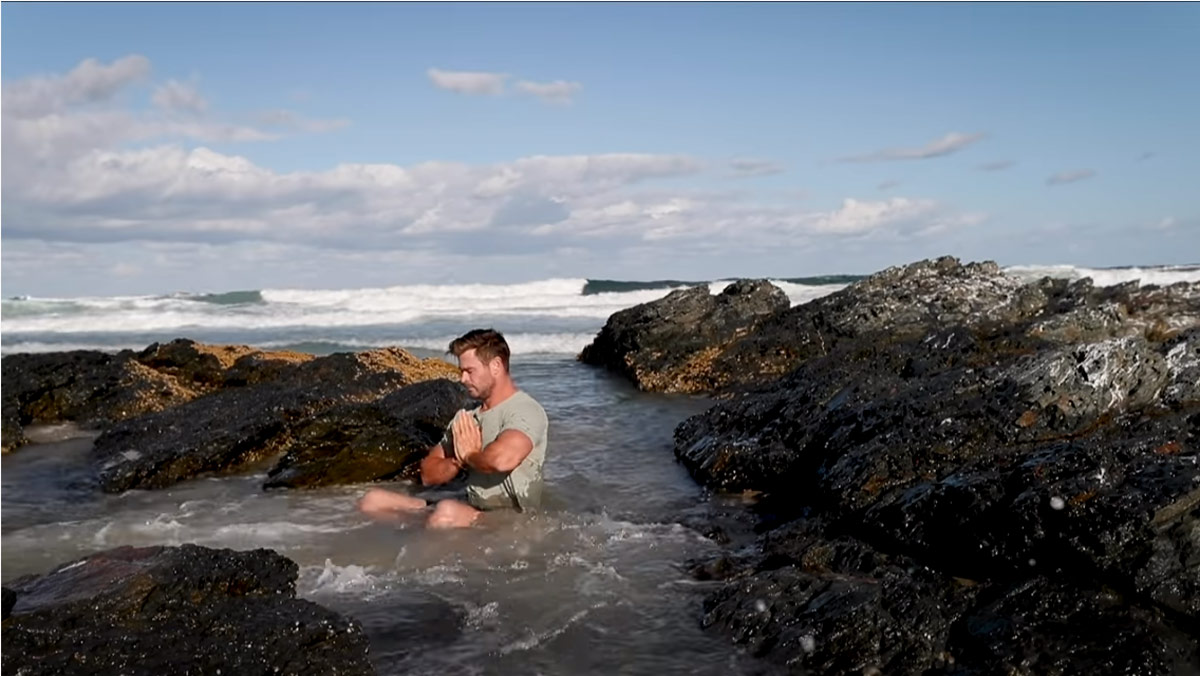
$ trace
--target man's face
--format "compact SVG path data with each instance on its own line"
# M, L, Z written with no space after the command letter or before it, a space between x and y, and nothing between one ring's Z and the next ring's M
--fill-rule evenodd
M460 372L460 381L466 388L471 397L478 399L486 400L490 394L494 385L495 379L488 364L483 363L476 354L474 348L463 352L458 357Z

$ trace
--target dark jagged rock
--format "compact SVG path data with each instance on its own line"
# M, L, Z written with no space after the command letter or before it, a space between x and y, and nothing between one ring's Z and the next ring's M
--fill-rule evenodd
M709 364L722 348L756 326L759 321L788 307L788 299L782 291L765 280L743 280L728 285L720 294L711 295L706 285L673 291L663 299L617 312L611 317L593 342L583 350L579 357L585 363L605 367L629 377L643 390L670 392L692 392L712 390L721 384L713 375Z
M77 351L58 353L9 355L2 358L3 387L6 404L6 440L27 424L72 421L86 427L101 427L111 422L166 408L194 398L198 394L173 379L138 362L133 352L126 350L115 354L92 351ZM6 450L17 446L5 441Z
M155 343L138 353L127 349L113 354L96 351L76 351L36 354L16 354L3 357L4 425L4 451L8 451L26 443L21 427L33 423L75 422L84 427L103 428L113 423L173 407L227 386L274 380L296 364L311 360L313 356L287 352L265 352L244 346L215 346L180 339L164 344Z
M47 575L17 579L5 587L5 618L3 624L3 667L6 674L128 674L148 676L167 673L212 674L372 674L367 641L358 623L295 596L297 564L267 549L239 552L184 545L180 547L117 548L62 566ZM16 599L9 613L9 597Z
M948 649L956 663L944 672L955 675L1034 676L1044 674L1171 674L1194 673L1197 663L1197 638L1164 621L1162 612L1130 603L1113 589L1083 587L1069 582L1055 582L1042 578L1035 578L989 593L995 600L984 600L954 627Z
M2 452L7 453L29 443L23 429L20 410L20 405L15 395L11 395L6 387L3 392L2 399L2 426L0 426L0 444L2 444Z
M239 471L285 451L296 429L334 406L370 401L420 379L449 376L454 368L439 360L420 360L401 350L395 348L359 353L339 353L303 362L281 372L277 378L258 384L226 388L169 409L120 422L97 437L92 456L101 488L109 492L167 487L190 477Z
M457 411L466 407L471 400L462 386L447 380L434 380L407 386L376 401L336 407L298 426L289 436L284 455L270 471L264 487L309 487L379 481L411 476L416 464L428 449L439 441L445 427Z
M758 550L768 563L739 570L734 560L696 567L700 576L731 578L711 599L708 618L769 658L796 668L845 672L876 668L885 673L1064 673L1070 671L1164 674L1200 669L1195 633L1200 624L1200 324L1200 285L1093 287L1089 281L1043 280L1022 286L988 265L964 266L942 260L884 272L842 292L772 317L721 354L714 365L752 344L778 344L789 321L794 331L790 355L800 364L784 377L773 377L780 352L764 352L768 367L748 368L743 390L676 429L676 455L700 482L719 490L762 492L771 524L818 518L807 530L784 526L763 537ZM936 640L906 647L903 661L865 645L856 636L892 626L883 610L891 598L918 608L931 601L948 608L947 587L954 578L973 579L986 594L918 629ZM804 564L844 538L913 563L836 586ZM1055 628L1058 614L1093 631ZM754 601L767 595L774 612L754 614ZM821 643L822 630L839 639Z

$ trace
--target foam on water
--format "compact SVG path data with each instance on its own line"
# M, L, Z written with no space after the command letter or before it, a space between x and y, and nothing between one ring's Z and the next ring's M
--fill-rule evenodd
M1144 285L1155 285L1164 286L1180 282L1200 282L1200 265L1159 266L1149 267L1092 268L1069 265L1019 265L1005 268L1005 272L1026 281L1033 281L1046 276L1076 280L1086 277L1091 278L1096 286L1111 286L1136 281Z
M687 283L669 282L622 285L609 282L614 291L584 292L592 283L584 279L554 279L516 284L410 285L376 288L311 290L274 289L213 294L68 298L24 298L3 300L1 354L82 349L115 350L144 348L148 341L184 336L212 342L243 342L266 348L282 348L323 342L338 350L398 346L441 351L463 326L492 324L506 333L516 354L578 354L614 312L660 298ZM1072 279L1088 276L1101 286L1137 280L1158 284L1200 280L1200 266L1173 266L1099 269L1062 265L1058 266L1011 266L1005 271L1024 281L1048 275ZM813 282L773 279L795 306L845 288L845 279L814 278ZM731 280L707 282L710 293L720 293Z

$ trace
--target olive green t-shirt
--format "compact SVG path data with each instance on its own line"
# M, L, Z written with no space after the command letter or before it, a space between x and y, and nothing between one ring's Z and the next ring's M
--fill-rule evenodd
M518 391L493 408L483 411L479 405L467 411L480 426L483 446L490 444L505 430L514 429L524 433L533 443L533 450L515 469L507 473L487 473L467 467L467 500L473 506L480 509L514 508L524 511L537 508L540 504L543 486L543 469L548 433L548 419L542 406L527 393ZM441 443L448 457L453 457L452 421L447 427Z

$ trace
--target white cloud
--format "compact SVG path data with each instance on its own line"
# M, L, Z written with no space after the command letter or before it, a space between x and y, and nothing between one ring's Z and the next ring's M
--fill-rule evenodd
M813 228L816 232L839 234L858 234L879 229L886 226L915 221L936 211L937 204L930 200L915 200L904 198L895 198L880 202L867 202L846 198L839 209L818 216L814 219Z
M452 71L430 68L426 73L433 84L438 88L468 95L499 95L504 93L505 84L510 75L503 73L472 71Z
M582 85L577 82L558 80L551 82L541 83L522 80L517 82L515 86L521 92L535 96L548 103L561 104L571 104L576 93L582 90Z
M178 116L77 103L32 117L4 116L4 161L22 169L3 175L5 249L57 251L56 247L104 248L106 265L94 267L94 275L110 274L120 262L137 262L146 280L168 268L119 253L124 245L198 255L243 249L264 256L291 246L316 262L327 256L368 256L385 273L389 252L420 252L433 274L441 263L479 257L528 265L551 252L589 250L600 260L627 260L628 251L648 259L666 250L720 258L732 252L768 252L825 240L873 237L907 239L970 223L972 218L929 200L899 197L881 202L849 199L828 212L799 208L791 199L774 205L755 193L680 188L657 180L685 177L706 170L706 163L692 156L627 153L525 157L493 164L426 162L413 165L346 163L316 171L277 172L246 157L195 145L206 140L265 139L312 122L285 109L261 113L255 126L227 125L203 115ZM30 279L38 263L5 254L6 273ZM742 158L728 165L747 174L777 169L769 160ZM226 253L202 258L215 266ZM246 275L255 274L254 266L246 262ZM280 267L293 262L284 255Z
M1076 182L1088 179L1093 177L1097 174L1093 169L1087 168L1073 170L1060 172L1051 176L1046 179L1046 185L1053 186Z
M153 103L164 110L199 114L205 112L208 108L208 101L201 96L194 86L178 82L177 80L171 79L159 87L152 96Z
M741 178L772 175L781 173L785 170L782 164L766 159L756 158L734 158L729 164L733 176Z
M967 134L956 132L950 132L941 138L917 148L898 148L886 149L863 155L840 158L840 162L864 163L871 162L916 159L925 159L944 156L961 150L986 137L985 133L977 133Z
M312 120L289 112L286 121L276 114L274 129L222 120L208 111L208 104L192 86L170 79L152 92L155 109L136 111L127 106L117 105L123 89L143 80L150 70L149 60L135 54L104 65L89 58L64 75L40 76L4 83L2 120L3 160L12 167L21 166L21 172L5 171L4 189L8 208L8 197L40 199L40 195L61 192L56 184L83 171L87 164L98 160L120 164L119 149L132 143L175 142L219 143L267 141L279 138L286 132L321 132L347 124L342 120ZM95 185L81 185L84 194L93 194ZM120 172L108 172L107 182Z
M3 86L3 114L15 118L38 117L59 111L70 105L100 102L110 99L122 88L145 78L150 72L150 61L141 55L130 55L117 60L107 66L93 59L86 59L65 75L37 76L28 78Z

